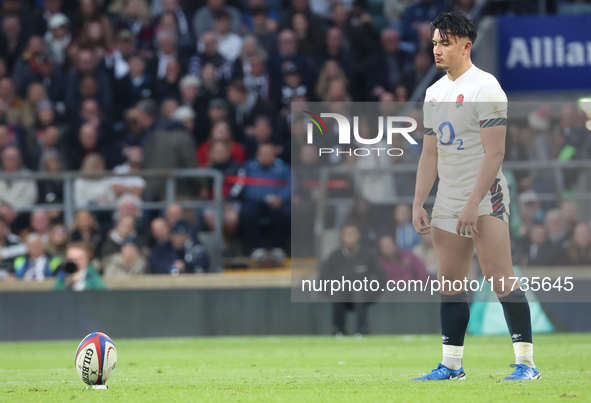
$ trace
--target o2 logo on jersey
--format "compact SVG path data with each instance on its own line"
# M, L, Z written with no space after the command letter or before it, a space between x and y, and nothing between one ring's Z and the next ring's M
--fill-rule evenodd
M439 140L440 144L445 146L452 145L454 142L459 143L457 150L464 150L463 145L463 139L455 139L455 133L454 129L452 125L449 121L444 121L439 127ZM448 138L448 140L444 142L444 136ZM446 132L449 134L446 136Z

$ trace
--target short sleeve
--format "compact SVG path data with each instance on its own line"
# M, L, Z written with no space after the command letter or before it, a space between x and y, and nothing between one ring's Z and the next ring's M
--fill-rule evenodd
M481 128L502 125L506 125L507 119L507 99L506 95L498 83L490 83L481 87L476 98L476 111Z

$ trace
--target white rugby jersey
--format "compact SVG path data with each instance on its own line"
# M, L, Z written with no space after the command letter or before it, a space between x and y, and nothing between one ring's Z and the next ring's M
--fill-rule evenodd
M446 75L427 89L424 106L424 120L425 134L437 136L438 164L438 173L440 180L437 194L437 198L460 201L467 201L472 192L480 165L484 155L480 132L480 128L506 124L507 112L507 97L494 76L479 69L474 65L453 82ZM499 182L506 186L506 181L500 169L495 183Z

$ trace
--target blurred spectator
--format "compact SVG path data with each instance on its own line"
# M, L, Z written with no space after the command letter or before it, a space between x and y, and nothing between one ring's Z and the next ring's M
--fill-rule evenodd
M310 9L309 0L291 0L291 7L284 10L281 16L280 24L280 28L284 29L288 28L291 24L293 19L293 15L299 13L304 14L308 21L311 26L316 27L321 27L324 25L321 17L314 12Z
M37 105L43 100L47 99L47 94L44 86L40 83L31 83L28 88L26 98L20 114L18 123L20 127L27 132L27 146L29 147L37 144L36 138L32 138L31 132L34 130L36 113L35 113Z
M59 144L61 135L61 134L57 126L49 126L42 131L40 139L34 138L35 144L29 147L28 165L32 170L49 171L55 172L61 170L65 163L65 155ZM59 166L52 164L48 166L47 163L54 158L58 160Z
M99 128L93 123L84 123L80 128L76 144L70 144L70 149L69 158L70 168L76 170L81 168L84 160L89 156L93 154L98 154L102 156L108 155L108 151L104 144L99 137Z
M264 114L268 114L271 112L269 106L267 105L254 94L249 94L242 80L234 80L229 85L227 89L227 98L232 107L228 115L233 132L237 140L241 141L248 132L252 131L252 127L256 116Z
M318 32L319 27L310 25L310 24L305 14L301 13L295 13L292 17L289 28L293 30L297 38L298 48L303 54L314 57L321 47L322 41L321 37Z
M358 59L359 64L363 65L369 57L379 50L379 34L373 24L372 18L362 7L355 5L353 12L349 14L344 3L335 3L332 8L332 21L333 27L340 28L345 36L345 40L356 55Z
M166 99L171 99L180 100L179 86L181 77L181 68L179 62L173 59L166 64L165 72L164 76L156 81L155 88L156 93L154 99L159 102Z
M217 122L226 121L228 110L228 104L224 99L218 98L214 98L208 101L208 106L206 114L198 114L196 120L196 140L199 145L208 140L211 133L212 128Z
M244 147L246 154L246 159L250 160L256 158L257 149L260 144L273 142L274 139L272 138L273 132L272 124L269 116L263 115L255 117L252 135L247 135L244 140ZM277 155L280 155L283 150L278 146L276 150Z
M50 18L47 25L47 32L44 32L44 39L49 59L55 66L62 67L66 60L66 51L72 40L72 36L69 30L70 23L67 17L63 14L57 13Z
M193 31L199 40L203 34L208 31L214 30L215 24L215 12L218 11L223 10L231 16L230 28L232 32L239 33L241 26L241 16L239 10L234 7L225 4L225 0L207 0L207 4L199 9L195 15L192 22L193 26Z
M139 250L138 245L130 238L126 238L123 242L120 251L109 258L104 270L104 277L107 278L127 276L135 276L145 274L147 271L147 260Z
M553 247L558 248L562 248L567 241L569 235L566 227L566 223L561 213L560 209L553 209L546 212L545 217L545 226L547 233L548 240Z
M21 228L16 224L20 224L18 222L23 215L19 216L18 214L11 205L5 202L0 202L0 219L4 220L4 221L8 227L8 230L12 232L20 232L14 228ZM19 220L16 219L19 218Z
M401 250L411 250L420 243L420 237L416 232L412 224L412 215L411 206L404 204L398 204L394 210L394 216L396 223L396 242Z
M368 247L375 245L378 240L377 222L377 218L372 210L369 202L362 197L358 197L353 203L347 217L347 221L355 222L360 234L360 241L361 245Z
M58 259L52 259L47 252L41 236L35 233L31 233L26 237L27 255L17 258L14 263L14 272L16 277L28 281L34 280L39 281L43 281L47 277L52 277L55 271L62 262Z
M351 82L355 82L357 73L357 58L353 51L347 48L344 38L343 32L341 28L334 27L327 30L325 40L324 48L316 56L316 64L319 66L323 65L326 60L331 59L337 61L342 69L343 69L350 83Z
M142 209L142 199L130 193L128 193L121 196L117 201L117 207L113 215L113 220L118 220L122 217L128 215L134 217L136 220L136 228L140 228L142 223L141 222L143 212Z
M433 245L431 232L427 234L421 236L420 243L412 249L413 254L416 256L425 264L427 272L432 276L436 276L438 269L438 263L436 254Z
M564 201L560 207L563 219L565 220L567 231L569 235L568 236L572 236L574 229L578 222L578 215L579 215L577 203L572 201Z
M196 147L192 136L187 132L182 124L174 121L156 130L151 134L144 147L144 161L142 167L144 169L171 169L196 168L195 153ZM152 197L159 199L164 198L165 188L165 180L161 179L147 179L147 189ZM195 182L190 180L178 180L177 185L178 193L185 195L190 195L194 193Z
M133 176L123 176L113 177L111 181L115 195L118 198L126 194L131 194L141 198L146 186L146 180L140 176ZM127 159L125 163L117 166L113 169L113 173L118 175L129 174L140 170L143 159L143 152L141 147L135 146L124 148L123 152Z
M272 28L275 24L273 20L268 17L268 10L264 7L259 7L251 9L252 29L252 33L258 40L267 53L270 54L276 50L277 46L277 35L274 29Z
M189 18L177 0L162 0L162 13L156 17L155 24L162 29L169 29L169 24L165 19L173 19L176 26L176 31L182 45L193 41L193 36L191 30L190 20ZM154 0L152 3L152 7L161 1L159 0Z
M135 229L136 227L136 220L134 216L127 215L119 218L114 227L109 232L101 247L100 255L102 259L108 259L116 253L120 252L122 247L127 240L130 240L138 245L138 234Z
M102 13L101 9L102 1L98 0L80 0L77 13L75 17L74 26L74 37L79 38L83 30L92 22L98 22L100 23L108 41L112 43L113 35L111 24L108 18L104 15Z
M61 13L63 2L62 0L44 0L42 3L42 8L38 8L34 13L33 26L35 35L39 35L41 36L46 33L47 29L50 28L50 23L53 17Z
M291 202L291 190L290 186L291 174L290 167L277 158L274 144L260 144L257 153L257 159L249 161L244 165L246 185L241 190L240 194L242 205L240 212L241 227L250 243L255 250L254 254L260 253L265 246L261 233L261 221L265 218L270 221L273 231L273 235L271 239L271 247L277 250L284 248L290 232Z
M25 207L29 207L36 203L38 199L38 194L36 182L31 179L22 178L16 179L0 179L0 200L14 206ZM9 145L2 150L1 159L2 170L4 174L12 174L27 175L29 171L22 166L22 158L20 150L17 147Z
M271 79L279 85L283 85L284 79L283 67L286 62L290 62L294 64L301 75L302 79L302 84L308 86L312 83L312 68L311 59L298 51L297 42L294 31L286 29L281 31L278 38L279 42L277 51L271 55L268 63Z
M170 203L166 208L164 214L164 218L169 228L172 228L176 223L182 219L184 215L182 207L177 203Z
M95 250L100 250L101 244L102 246L103 237L96 219L90 211L86 210L79 210L75 213L73 225L70 230L70 234L69 239L73 242L82 242L88 245L91 256L93 255Z
M386 274L380 265L375 255L360 245L360 239L361 235L358 227L353 223L346 223L341 229L340 236L341 246L335 250L323 264L319 277L319 281L335 280L340 282L344 278L352 283L356 281L371 281L376 280L381 284L385 284L387 280ZM333 314L332 333L336 335L346 335L346 312L353 310L357 315L355 329L356 334L369 334L369 327L367 319L367 311L369 304L377 299L379 292L361 291L355 291L350 288L334 292Z
M66 248L68 240L68 232L66 227L61 224L57 224L52 227L49 238L49 242L46 247L49 254L54 258L60 259L60 261L65 260Z
M431 68L432 62L432 56L427 50L420 50L414 54L413 66L414 68L408 70L401 78L401 83L407 91L409 95L413 93L419 84L425 77ZM435 77L430 84L434 83L438 77Z
M345 75L344 71L341 67L337 61L331 59L327 59L321 67L318 79L316 82L315 91L315 95L317 99L321 100L327 97L330 85L334 80L339 79L343 80L347 86L348 89L349 83Z
M182 105L187 106L191 108L195 108L197 107L196 103L200 100L199 94L199 90L201 85L201 81L198 77L191 75L186 75L181 79L179 83L180 99Z
M4 216L0 216L0 269L8 271L12 271L14 267L14 263L15 259L26 254L28 249L26 244L23 243L20 237L12 233L10 229L10 223L5 220ZM7 206L4 203L3 206Z
M560 251L556 262L561 265L575 265L586 266L591 264L591 229L588 223L578 223L574 229L573 235L568 246Z
M164 122L168 121L173 120L173 116L176 111L179 107L179 103L176 99L172 98L168 98L161 102L160 111L160 121Z
M176 121L182 124L187 132L192 135L194 131L195 127L195 121L196 115L194 111L191 107L185 105L177 108L172 116L172 120Z
M548 235L544 226L537 224L531 228L529 235L529 244L528 252L521 264L532 266L548 266L554 264L558 250L557 248L548 241Z
M146 143L156 128L157 110L157 104L151 99L145 99L138 102L132 109L127 112L126 116L127 128L129 131L128 135L122 140L123 144L118 145L122 148L129 146L140 146L145 149Z
M214 125L211 131L210 139L205 142L198 148L196 156L199 167L206 167L212 165L209 159L211 146L218 141L228 145L230 148L231 158L233 162L240 164L244 163L246 160L246 153L244 147L238 142L234 141L230 127L228 123L224 121L220 121Z
M249 57L248 62L243 64L244 70L244 84L250 94L255 94L260 99L264 101L270 101L271 82L270 77L266 69L265 61L260 55L254 55Z
M79 111L79 106L84 99L82 92L83 89L81 85L84 79L90 77L95 79L98 92L94 98L98 103L101 110L109 116L111 116L113 93L110 80L108 74L104 71L98 68L98 57L89 50L81 49L77 55L75 65L68 73L66 80L66 88L65 99L68 112L71 116Z
M51 228L51 218L48 212L42 209L36 209L31 213L29 221L29 228L19 235L24 239L27 237L29 233L36 233L42 240L45 246L49 243L49 240Z
M171 242L176 254L176 258L172 263L173 267L181 273L203 273L210 271L209 255L205 249L197 239L196 237L192 236L192 232L190 224L184 220L180 220L171 228Z
M8 72L11 72L16 61L21 54L26 44L26 33L22 31L22 26L19 17L13 14L14 15L6 15L2 18L0 36L0 58L5 60Z
M84 244L78 243L68 245L66 253L66 263L60 269L57 274L57 280L54 287L55 290L64 290L68 289L73 291L96 290L102 290L106 288L100 276L90 262L91 253Z
M93 205L103 206L115 203L115 195L112 184L111 178L103 177L83 177L81 178L76 178L74 182L74 203L77 208L84 208ZM104 158L99 154L94 153L86 156L81 166L80 173L86 175L100 174L105 172L105 165Z
M384 235L379 240L378 246L380 257L380 263L385 272L389 280L398 281L420 280L424 282L428 280L429 276L424 264L412 251L399 249L393 237L389 235Z
M22 123L22 115L24 111L25 101L16 94L13 80L10 78L5 77L5 78L0 79L0 100L4 102L7 105L8 109L6 113L6 118L9 123L17 124Z
M273 90L274 94L272 101L281 108L288 107L292 101L294 97L301 96L305 96L308 92L308 87L303 84L301 72L297 68L297 66L291 62L286 62L283 67L283 71L284 83L279 88L275 87Z
M151 230L152 236L155 240L155 244L152 249L151 255L149 260L150 270L151 274L173 274L173 269L172 264L177 258L176 252L173 247L170 241L170 229L163 218L156 218L151 223ZM175 274L179 273L178 267L174 273Z
M522 223L522 227L520 230L521 235L523 236L531 231L532 227L537 224L543 224L544 220L544 213L541 207L540 199L537 193L532 190L526 190L519 195L519 212Z
M408 6L403 16L402 31L403 39L411 42L418 43L421 38L421 33L426 30L430 32L430 24L440 13L449 11L444 1L440 0L420 0L417 2Z
M214 12L215 26L215 31L218 36L218 45L217 50L225 59L232 63L238 58L242 50L242 45L243 41L242 37L230 30L230 26L232 21L232 17L229 13L222 9Z
M314 233L313 229L319 189L319 164L318 147L306 144L300 148L300 158L301 164L294 168L293 176L297 181L292 193L292 202L293 216L299 218L292 221L292 256L305 257L309 257L314 256L314 247L316 243L314 240Z
M393 91L396 86L400 83L409 65L410 57L408 53L399 47L400 37L399 32L392 28L388 28L382 31L381 38L382 48L368 60L365 71L366 89L369 97L373 100L380 97L384 92Z
M153 31L150 18L148 3L144 0L114 0L111 4L108 10L111 14L115 14L115 18L114 29L116 33L126 30L130 31L137 40L137 47L140 49L149 49L153 38Z
M209 162L211 168L220 171L224 174L224 180L222 190L223 197L227 199L231 199L231 190L240 180L239 174L240 170L240 165L235 162L231 157L230 146L224 142L217 141L213 142L209 150ZM239 203L228 202L224 204L223 219L223 233L226 245L238 229L239 221L239 213L240 207ZM206 208L203 213L204 221L209 231L215 229L215 212L213 208ZM212 195L208 194L206 198L211 199Z
M207 65L212 65L214 68L214 77L218 80L227 83L232 79L233 68L232 63L223 56L219 51L218 33L212 31L206 31L200 39L197 45L197 55L193 56L189 59L189 73L196 76L201 77L205 87L207 88L213 85L209 72L204 71ZM214 91L211 87L209 91Z
M119 80L115 86L116 90L116 94L125 89L129 89L128 98L125 107L137 104L140 100L152 97L154 96L154 81L152 77L146 73L146 63L142 57L135 55L130 57L128 61L129 71L126 75Z

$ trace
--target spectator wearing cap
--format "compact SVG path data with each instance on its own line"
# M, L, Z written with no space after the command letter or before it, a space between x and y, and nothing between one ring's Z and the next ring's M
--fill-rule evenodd
M195 14L192 22L193 26L193 31L199 40L203 34L208 31L214 30L215 26L215 19L214 14L216 11L223 10L231 16L230 30L235 33L240 33L241 25L241 18L240 11L234 7L227 5L225 0L206 0L207 4L199 9Z
M210 166L211 162L209 159L210 150L213 144L219 142L226 144L229 148L232 161L238 164L243 164L246 160L246 155L243 145L235 141L234 142L231 129L228 123L224 121L220 121L215 123L211 131L210 138L199 146L196 156L199 166L204 167Z
M274 145L269 143L260 144L257 151L257 158L246 163L244 169L245 183L238 182L230 193L233 198L239 198L242 203L240 214L241 227L245 234L248 241L258 253L266 246L261 234L261 219L269 220L273 229L273 235L271 241L272 248L277 249L284 248L290 231L291 204L290 206L291 192L290 182L291 178L291 171L289 166L276 158L276 149Z
M286 62L283 67L283 75L284 79L283 84L274 89L274 102L282 108L289 106L293 98L299 96L305 96L308 92L307 86L302 83L302 77L296 65L291 62Z
M185 220L180 220L171 228L171 242L176 254L176 258L173 262L173 264L179 272L186 273L201 273L208 272L210 268L209 256L205 248L192 233L192 229L189 223Z
M522 223L522 226L519 231L522 236L528 234L534 225L543 224L544 220L544 213L541 207L541 202L537 193L532 190L526 190L520 194L518 198L519 202L519 212Z
M67 17L63 14L57 13L50 18L47 25L48 30L44 34L44 41L51 62L59 67L63 66L66 60L66 51L72 40L72 36L69 30L70 23Z
M218 45L217 50L225 59L232 63L237 59L241 52L243 41L239 35L230 30L231 18L231 15L223 9L214 12L215 26L215 31L218 36Z
M245 135L252 134L255 117L260 115L271 114L271 107L258 98L255 94L249 94L242 80L238 79L231 82L227 89L227 98L231 106L231 108L228 115L232 130L238 141L242 141Z
M122 243L120 251L107 258L103 275L106 278L133 276L143 275L143 274L147 273L148 265L147 260L141 252L137 244L133 238L125 238Z
M38 194L35 180L25 178L13 179L8 178L0 180L0 200L14 206L25 207L29 207L33 205L37 202ZM2 152L1 157L1 163L2 169L5 174L22 174L26 175L29 171L22 166L22 156L20 150L14 146L6 146Z
M43 36L46 32L49 24L53 16L62 13L63 0L44 0L42 3L42 7L34 11L34 16L33 22L34 34ZM70 15L68 14L67 16L70 21Z
M27 237L25 242L27 246L27 255L15 259L14 264L14 273L16 277L28 281L34 280L38 281L42 281L49 277L52 277L61 263L61 258L53 259L47 252L41 236L35 233L31 233Z
M196 115L194 111L191 107L185 105L177 108L174 113L172 118L176 121L180 122L185 128L187 132L193 134L195 127L195 119Z

